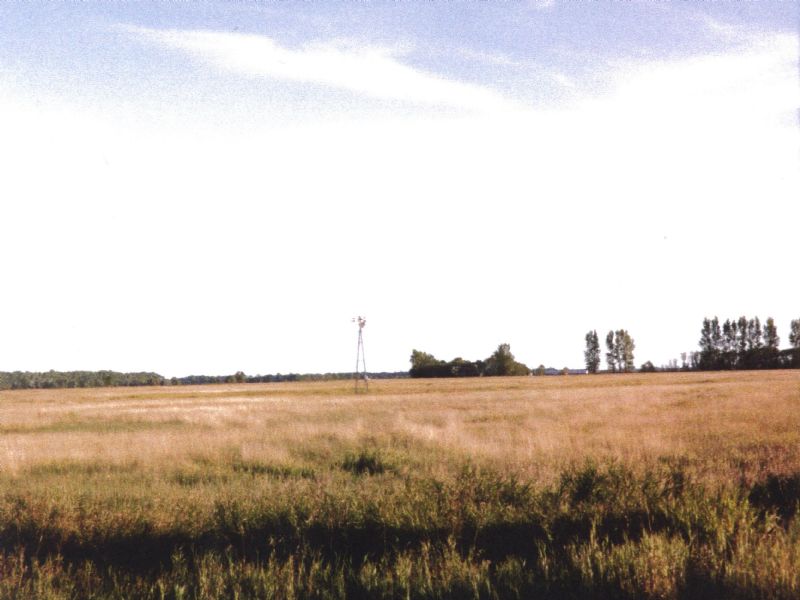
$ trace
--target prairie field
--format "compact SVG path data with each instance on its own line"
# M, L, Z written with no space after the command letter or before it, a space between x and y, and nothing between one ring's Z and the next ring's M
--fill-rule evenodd
M371 381L369 393L354 395L352 381L170 387L0 391L0 598L799 598L800 590L800 371L779 371Z

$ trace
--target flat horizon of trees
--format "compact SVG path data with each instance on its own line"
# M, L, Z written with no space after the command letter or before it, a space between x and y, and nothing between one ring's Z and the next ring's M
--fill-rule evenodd
M49 389L72 388L109 387L124 387L163 385L165 381L165 377L153 372L137 372L125 373L107 370L95 371L68 371L64 372L51 370L46 372L0 372L0 389Z
M449 361L438 360L431 354L414 349L410 357L411 367L409 371L409 377L416 378L469 377L490 376L511 376L528 375L532 372L526 365L517 361L511 352L509 344L504 343L499 345L495 352L485 360L469 361L459 357Z
M232 375L213 376L197 375L192 375L178 378L174 377L166 381L164 385L196 385L242 383L262 383L287 382L322 381L352 380L355 376L355 372L299 373L256 375L246 375L240 371ZM365 375L370 379L390 379L407 378L408 374L405 370L396 372L369 372Z
M157 373L151 372L126 373L106 370L96 371L68 371L64 372L51 370L46 372L30 372L24 371L0 372L0 390L87 388L110 387L163 386L250 383L344 380L351 380L355 376L353 372L334 373L274 374L249 376L240 371L230 375L211 376L205 375L195 375L167 378ZM407 378L408 372L376 372L366 374L371 379Z

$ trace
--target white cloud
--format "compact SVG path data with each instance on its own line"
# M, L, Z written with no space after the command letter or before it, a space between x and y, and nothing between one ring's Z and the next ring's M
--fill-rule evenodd
M714 18L704 13L698 16L697 18L707 31L713 35L718 36L726 40L740 40L744 37L751 37L745 29L739 26L724 22Z
M555 4L555 0L529 0L529 5L535 10L539 11L543 10L547 10L553 8Z
M521 61L501 52L490 52L482 50L478 50L467 47L461 47L456 50L457 54L469 60L487 65L505 67L511 67L518 68L528 66L527 61ZM447 52L447 50L438 50L441 53Z
M399 61L390 49L336 42L308 44L296 50L282 46L269 37L247 34L206 31L160 30L126 26L125 30L143 39L165 46L179 49L221 68L244 75L328 86L383 100L393 100L418 104L480 111L509 109L512 103L493 90L477 85L451 80L414 68Z

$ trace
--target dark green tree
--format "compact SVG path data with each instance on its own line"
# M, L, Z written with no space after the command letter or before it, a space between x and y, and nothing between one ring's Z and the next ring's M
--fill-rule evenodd
M763 368L778 368L780 360L779 358L780 352L779 346L780 341L774 321L773 317L768 317L764 325L763 330L764 346L761 353L759 366Z
M720 326L718 316L712 319L704 318L701 333L701 337L699 342L700 348L700 369L707 370L719 369L722 361L722 356L724 345L724 337Z
M764 326L763 331L764 344L766 348L778 351L780 341L774 321L773 317L768 317Z
M614 331L609 331L606 337L606 360L609 371L613 373L617 372L617 355L614 340Z
M619 351L619 358L622 365L622 370L627 373L635 371L634 360L634 356L635 344L633 339L627 331L623 329L617 332Z
M606 344L608 351L606 356L609 368L612 372L632 372L635 370L634 361L635 342L627 330L621 329L616 331L610 331L606 337Z
M717 354L721 353L723 349L723 336L720 324L718 317L715 316L711 321L711 327L712 341L713 347Z
M788 364L796 368L800 368L800 319L791 320L789 338L791 349L788 353L789 357L788 360Z
M699 341L700 350L701 354L706 354L710 356L714 349L712 335L711 320L707 318L704 318L701 330L701 337Z
M487 375L507 376L528 375L530 371L524 364L517 362L510 350L510 344L504 343L499 345L496 351L486 360L485 373Z
M427 366L438 364L442 362L429 353L424 352L413 349L410 359L412 369Z
M409 373L411 377L436 377L447 376L449 370L445 362L437 359L431 354L413 349L410 357L411 367Z
M743 357L748 347L748 319L744 316L740 316L738 320L738 345L737 349L739 357Z
M748 322L748 350L758 350L763 346L762 339L762 331L760 321L758 317L756 317Z
M586 368L589 373L597 373L601 359L601 354L598 336L596 330L588 332L585 337L586 348L584 353Z
M735 369L737 352L736 353L737 341L737 324L735 320L726 319L722 327L722 344L720 360L723 369Z
M800 319L796 319L791 321L790 327L789 340L790 346L795 349L800 349Z
M452 377L469 377L478 376L480 373L477 364L459 357L458 357L447 363Z

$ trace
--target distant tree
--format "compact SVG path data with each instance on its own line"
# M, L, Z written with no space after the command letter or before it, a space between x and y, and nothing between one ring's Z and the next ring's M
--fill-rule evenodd
M719 320L716 316L712 319L704 318L701 330L701 336L699 341L700 349L700 369L705 370L711 370L720 368L722 351L724 346L723 339L723 334L720 327Z
M700 350L698 357L697 368L705 370L716 369L743 369L784 368L800 363L800 351L796 356L789 350L781 351L779 347L780 341L774 319L770 316L762 326L759 317L749 319L745 316L741 316L736 320L727 319L720 329L718 317L704 319L699 342ZM797 326L800 338L800 319ZM790 334L790 343L793 338Z
M437 359L431 354L413 349L410 360L412 368L432 365L441 363L441 361Z
M723 369L732 369L736 366L737 350L737 324L735 320L726 319L722 327L722 344L720 360Z
M587 333L585 337L586 347L584 354L586 367L589 373L597 373L601 359L601 354L598 336L596 330L594 330Z
M535 370L535 374L539 376L544 376L545 374L546 369L544 365L540 364Z
M412 378L425 377L440 377L446 375L447 366L445 362L437 359L431 354L413 349L410 357L411 367L409 374Z
M789 337L789 341L791 348L787 353L787 366L792 366L795 368L800 368L800 319L791 320Z
M795 349L800 349L800 319L796 319L791 321L790 327L789 342L791 347Z
M634 361L634 356L635 344L633 339L626 330L620 330L616 333L619 339L620 353L620 357L624 372L631 372L635 370Z
M765 368L778 368L780 360L779 358L780 352L779 346L780 341L774 321L773 317L768 317L764 325L763 330L764 347L761 352L760 361L760 367Z
M721 353L723 346L723 336L720 325L719 319L715 316L711 321L711 329L712 343L713 347L717 354Z
M748 350L758 350L763 346L762 341L762 331L760 321L758 317L756 317L748 322L747 328L748 334Z
M738 320L738 344L737 351L740 358L743 357L748 348L748 342L749 338L748 333L748 319L744 316L740 316Z
M655 367L651 361L648 361L641 365L640 370L641 372L646 373L652 373L656 372L656 368Z
M488 375L497 375L502 376L508 374L512 367L511 366L514 361L514 357L510 350L510 345L505 343L499 345L497 349L486 361L487 364L486 371Z
M510 344L504 343L499 345L497 349L486 361L486 375L506 376L519 375L527 375L530 371L524 364L517 362L510 350Z
M635 344L633 339L626 330L621 329L616 331L610 331L606 337L606 343L608 350L606 356L609 368L613 372L631 372L635 370L634 361L634 356Z
M614 342L614 331L609 331L606 337L606 346L607 350L606 355L606 361L608 366L608 370L613 373L617 371L617 367L618 363L616 350Z
M458 357L447 363L450 373L454 377L471 377L480 375L477 364L466 360L460 357Z
M622 337L617 330L614 335L613 350L618 371L623 372L625 371L623 359Z
M744 336L742 336L742 327L740 318L740 347L738 355L737 368L744 369L755 369L763 367L764 359L762 336L762 328L759 318L757 317L745 321L744 328ZM745 349L740 349L743 344Z
M773 317L768 317L764 326L763 331L764 343L766 348L771 349L778 350L780 341L774 321Z
M165 384L165 379L157 373L146 372L124 373L106 370L94 372L90 371L79 371L59 372L51 370L45 373L37 372L22 372L0 373L0 389L38 389L75 388L133 386L152 386Z
M679 370L678 362L677 358L668 360L666 365L662 365L661 370L669 372L675 372ZM640 368L641 371L641 366Z
M714 350L712 335L711 319L705 318L703 320L701 331L701 336L699 342L701 356L704 363L710 362L710 358L713 354Z
M458 357L449 362L437 359L429 353L413 350L410 358L411 366L409 376L413 378L430 377L474 377L484 375L529 375L530 371L527 366L515 360L508 344L501 344L489 358L472 362Z

